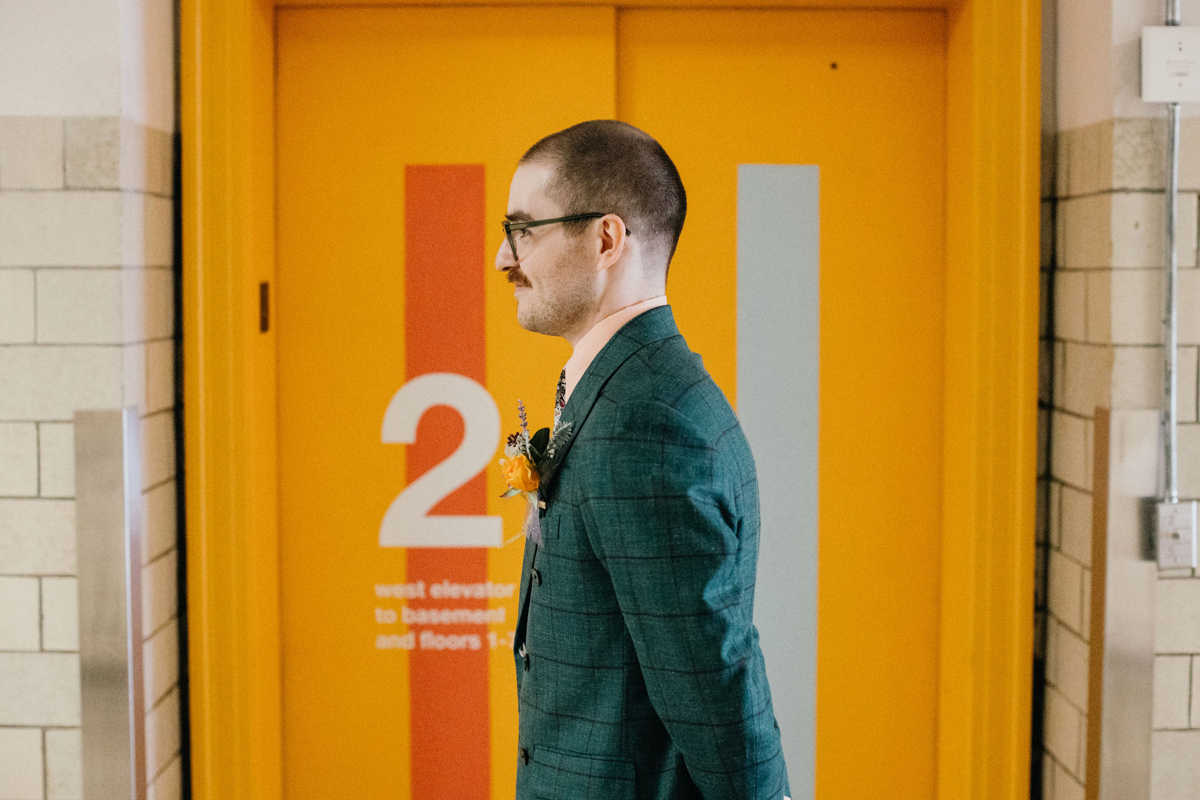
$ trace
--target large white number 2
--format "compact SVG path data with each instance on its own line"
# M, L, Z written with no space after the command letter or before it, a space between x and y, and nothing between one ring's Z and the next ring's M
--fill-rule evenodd
M387 510L380 527L379 545L383 547L499 547L502 542L502 520L499 516L459 515L430 516L428 512L441 500L487 466L495 452L500 435L500 415L495 401L484 387L463 375L448 373L431 373L414 378L399 389L389 403L382 425L382 442L411 444L415 441L418 422L427 409L445 404L458 411L464 422L464 435L459 447L447 458L426 472L396 497Z

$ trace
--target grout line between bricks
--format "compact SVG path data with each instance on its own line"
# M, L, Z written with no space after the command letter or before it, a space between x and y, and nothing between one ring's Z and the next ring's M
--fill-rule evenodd
M147 788L149 789L151 785L155 783L176 761L182 759L182 748L177 748L172 753L162 768L156 772L148 782Z
M29 344L34 345L40 345L39 341L38 306L38 286L39 282L38 269L31 269L33 288L33 322L34 326L33 335L33 341Z
M167 697L173 693L178 697L179 682L177 680L163 691L160 697L154 702L149 710L144 713L148 717L157 710L160 705L163 705Z
M1070 561L1089 573L1092 571L1090 565L1084 563L1068 553L1058 548L1051 547L1052 551L1059 554L1061 557ZM1060 514L1061 512L1061 504L1060 506Z
M37 497L42 497L41 474L42 474L41 465L42 456L41 449L41 422L34 422L35 428L35 447L36 483Z
M172 265L150 263L144 264L129 263L125 264L106 262L106 263L76 264L27 264L17 263L0 265L0 271L11 270L43 270L54 271L71 270L80 271L103 270L123 270L166 271L174 269Z
M158 488L159 488L169 483L173 483L176 479L175 476L170 476L145 487L143 487L142 492L143 496Z
M1107 196L1144 194L1155 195L1165 195L1165 188L1112 187L1105 189L1101 189L1093 191L1059 196L1054 199L1057 204L1065 201L1086 199ZM1200 192L1200 188L1186 187L1176 192L1177 195L1195 195Z
M0 730L14 729L25 730L59 730L64 731L77 730L81 730L81 725L52 725L54 724L38 725L6 724L0 726Z
M159 192L128 188L117 186L73 186L52 188L24 187L11 187L3 190L6 194L33 193L47 194L53 193L88 194L125 194L133 196L140 196L153 197L166 200L175 200L174 195Z
M172 623L178 621L178 612L174 613L163 622L151 630L150 634L143 637L142 642L144 644L148 642L168 627Z
M61 129L61 188L64 189L68 186L67 175L67 155L68 147L67 138L66 117L60 119Z

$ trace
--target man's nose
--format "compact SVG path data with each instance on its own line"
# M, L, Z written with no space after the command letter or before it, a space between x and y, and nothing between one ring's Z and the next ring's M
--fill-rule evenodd
M504 271L518 266L518 262L514 259L506 238L501 240L495 259L495 267L497 270Z

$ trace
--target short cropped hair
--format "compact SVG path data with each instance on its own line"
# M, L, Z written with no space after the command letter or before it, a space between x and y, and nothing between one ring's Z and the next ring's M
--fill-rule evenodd
M622 217L634 236L643 239L649 260L660 258L665 272L674 254L686 215L686 194L676 167L663 148L653 137L633 126L617 120L594 120L580 123L540 139L522 157L519 163L546 162L554 168L547 192L562 205L562 215L595 212L612 213ZM564 224L571 233L581 232L592 220Z

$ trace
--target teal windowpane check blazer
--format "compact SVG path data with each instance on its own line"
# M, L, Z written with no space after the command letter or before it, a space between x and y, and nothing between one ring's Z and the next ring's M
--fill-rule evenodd
M514 648L519 700L517 800L682 800L692 798L778 800L790 791L752 610L759 531L758 495L754 460L732 408L677 330L669 305L635 316L606 345L585 372L561 414L573 434L542 467L541 543L526 541Z

